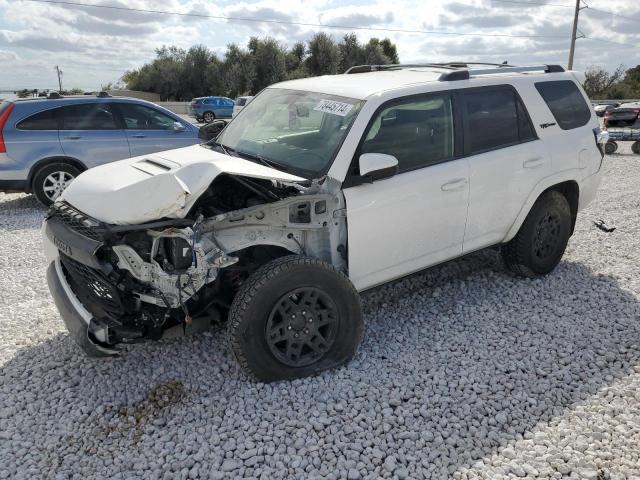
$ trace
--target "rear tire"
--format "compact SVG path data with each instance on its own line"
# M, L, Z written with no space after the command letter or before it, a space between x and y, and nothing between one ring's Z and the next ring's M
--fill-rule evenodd
M359 295L347 277L329 264L314 258L298 255L290 255L271 261L254 272L243 284L233 300L229 316L228 334L232 350L243 370L261 381L267 382L308 376L348 362L354 355L362 338L363 326Z
M560 261L563 255L571 233L572 219L569 203L563 195L556 191L548 191L538 198L515 237L510 241L502 246L501 253L507 268L517 275L531 278L551 272Z
M605 153L608 154L612 154L617 150L618 146L618 144L614 141L607 141L604 148L605 148Z
M203 119L205 123L209 123L213 122L216 118L215 114L212 112L208 112L210 111L203 113Z
M81 172L77 167L67 163L53 163L41 167L35 174L33 178L32 189L34 194L41 204L49 207L59 196L64 190Z
M635 141L631 146L632 152L636 154L640 154L640 141Z

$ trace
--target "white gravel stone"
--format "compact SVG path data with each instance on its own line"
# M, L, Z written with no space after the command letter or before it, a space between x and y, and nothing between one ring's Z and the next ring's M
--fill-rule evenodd
M364 342L351 365L310 378L262 386L244 377L232 357L220 325L206 335L131 346L118 358L97 360L84 357L68 335L48 293L39 227L45 211L26 195L0 195L0 478L120 479L141 478L417 478L503 479L512 478L632 479L640 470L640 217L638 156L619 154L604 159L605 177L597 201L580 215L564 259L555 272L545 278L526 280L506 274L495 251L481 252L362 294L366 329ZM618 229L606 234L592 225L599 218Z

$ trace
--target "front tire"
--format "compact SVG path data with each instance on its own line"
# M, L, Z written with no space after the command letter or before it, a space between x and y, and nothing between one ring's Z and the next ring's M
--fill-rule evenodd
M501 247L501 253L507 268L517 275L531 278L549 273L557 266L563 255L571 233L572 220L570 206L564 195L556 191L548 191L538 198L515 237L510 241Z
M53 163L45 166L39 169L34 176L32 188L34 194L41 204L49 207L60 195L66 188L81 172L77 167L66 163Z
M213 122L216 118L215 114L212 112L205 112L203 116L203 119L205 123L209 123Z
M249 374L264 382L305 377L348 362L354 356L363 334L363 326L359 295L347 277L328 263L307 256L293 255L273 260L255 271L243 284L233 301L229 315L228 334L232 350L241 367Z

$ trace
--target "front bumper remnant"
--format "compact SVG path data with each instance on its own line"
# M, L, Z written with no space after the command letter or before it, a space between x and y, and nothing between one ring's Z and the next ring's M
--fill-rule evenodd
M88 356L97 357L104 357L118 354L118 350L108 348L98 344L96 340L92 339L90 330L93 319L91 315L75 297L63 274L59 260L52 261L47 270L47 278L48 286L57 308L65 324L67 329L75 341Z

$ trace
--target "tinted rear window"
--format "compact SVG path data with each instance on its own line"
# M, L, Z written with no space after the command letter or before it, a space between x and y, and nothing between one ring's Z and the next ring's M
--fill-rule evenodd
M566 130L577 128L586 125L589 121L591 117L591 111L575 83L569 80L553 81L535 83L536 88L548 106L561 129Z
M58 130L58 122L56 113L56 109L50 109L45 111L37 113L23 120L17 124L17 128L21 130Z
M84 104L68 106L61 108L63 120L61 129L66 130L109 130L118 128L113 114L109 105L105 103L93 103L89 104Z
M238 106L244 106L247 100L246 98L240 98L238 99L237 99L235 104Z
M509 146L537 138L529 117L524 107L511 87L489 87L463 93L468 125L467 154L474 154Z

